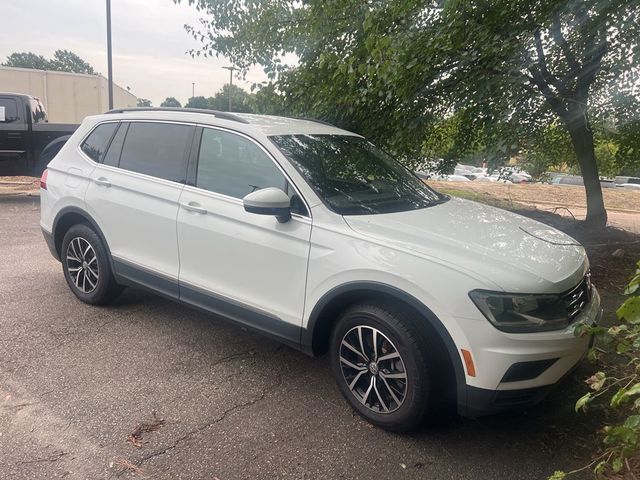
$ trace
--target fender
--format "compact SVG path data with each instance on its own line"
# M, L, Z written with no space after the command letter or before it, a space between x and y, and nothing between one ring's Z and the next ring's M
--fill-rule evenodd
M400 289L383 283L364 281L354 281L335 287L325 294L314 307L310 315L306 328L302 329L300 341L301 350L310 355L314 355L313 335L319 319L325 308L335 299L345 294L363 292L378 292L394 298L410 306L418 311L440 337L448 353L455 374L458 406L467 404L466 378L458 350L449 333L440 320L429 308L416 298Z
M57 241L57 231L61 219L67 214L73 213L82 217L94 230L102 242L107 253L112 272L115 271L112 257L109 246L102 231L95 220L85 211L75 206L67 206L60 210L54 219L52 229L52 236L59 261L60 254L59 250L60 246Z

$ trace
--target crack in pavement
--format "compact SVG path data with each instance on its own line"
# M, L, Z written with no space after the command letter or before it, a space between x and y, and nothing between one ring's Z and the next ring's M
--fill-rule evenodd
M270 387L265 388L258 396L247 402L235 405L227 410L224 410L220 416L214 420L204 425L190 431L181 437L180 437L172 444L161 450L157 451L145 456L139 461L137 462L137 466L140 467L148 460L161 456L178 447L179 444L187 440L191 437L217 424L225 419L230 414L239 410L243 410L256 404L264 399L268 394L273 392L282 385L282 376L279 376L277 382Z
M44 462L50 462L52 463L57 461L64 456L69 454L69 452L61 451L54 453L47 457L39 459L29 460L17 462L17 463L22 464L28 464Z

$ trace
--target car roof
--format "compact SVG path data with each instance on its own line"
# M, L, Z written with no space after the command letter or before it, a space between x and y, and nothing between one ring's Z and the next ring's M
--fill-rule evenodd
M244 131L256 130L265 135L321 134L360 136L354 133L344 130L324 122L311 119L241 113L233 113L199 109L171 108L131 108L129 109L115 109L108 112L103 116L113 119L116 115L118 119L141 119L158 120L185 121L216 126L234 126L238 129Z

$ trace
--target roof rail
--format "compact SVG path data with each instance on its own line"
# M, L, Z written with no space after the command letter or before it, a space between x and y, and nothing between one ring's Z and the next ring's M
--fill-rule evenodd
M205 109L172 107L140 107L138 108L129 108L113 109L104 113L109 114L131 112L157 111L180 112L205 114L214 116L214 117L226 120L235 121L240 123L249 124L247 120L231 113Z
M292 119L308 121L318 123L329 126L333 127L337 127L335 125L325 121L313 118L307 117L291 117Z

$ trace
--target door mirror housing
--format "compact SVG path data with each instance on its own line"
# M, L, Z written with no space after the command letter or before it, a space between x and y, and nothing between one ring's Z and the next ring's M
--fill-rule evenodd
M261 189L248 194L243 199L243 204L244 208L247 212L256 214L276 216L278 222L283 223L287 222L291 217L291 203L287 194L281 189L273 187Z

